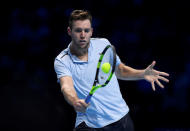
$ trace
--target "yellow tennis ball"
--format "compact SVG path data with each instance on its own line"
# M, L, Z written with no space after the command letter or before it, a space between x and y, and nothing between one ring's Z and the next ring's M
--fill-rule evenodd
M104 73L109 73L111 66L109 63L105 63L103 64L102 64L101 68Z

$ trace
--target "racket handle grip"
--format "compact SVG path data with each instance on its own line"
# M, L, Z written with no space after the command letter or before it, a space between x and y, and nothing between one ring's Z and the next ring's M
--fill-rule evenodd
M90 102L92 95L89 94L86 98L85 101L87 104Z

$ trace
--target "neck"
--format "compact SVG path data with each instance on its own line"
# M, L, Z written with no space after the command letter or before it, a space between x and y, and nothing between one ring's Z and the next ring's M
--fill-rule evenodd
M82 56L78 56L78 58L82 61L88 61L88 53Z
M81 48L72 43L71 44L70 48L71 54L72 54L78 57L79 59L83 61L87 61L88 59L88 49L89 45L86 46L88 47L82 48Z

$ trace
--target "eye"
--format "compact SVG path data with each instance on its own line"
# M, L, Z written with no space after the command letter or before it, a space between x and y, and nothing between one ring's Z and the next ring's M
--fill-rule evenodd
M86 33L90 32L90 29L86 29L84 30Z
M76 30L75 28L75 32L79 32L77 33L82 32L82 29L77 28Z

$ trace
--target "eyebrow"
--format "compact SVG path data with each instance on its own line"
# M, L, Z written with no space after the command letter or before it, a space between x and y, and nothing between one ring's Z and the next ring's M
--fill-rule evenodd
M81 32L83 30L86 32L90 31L91 28L83 28L85 29L79 28L73 29L76 31L80 31Z

